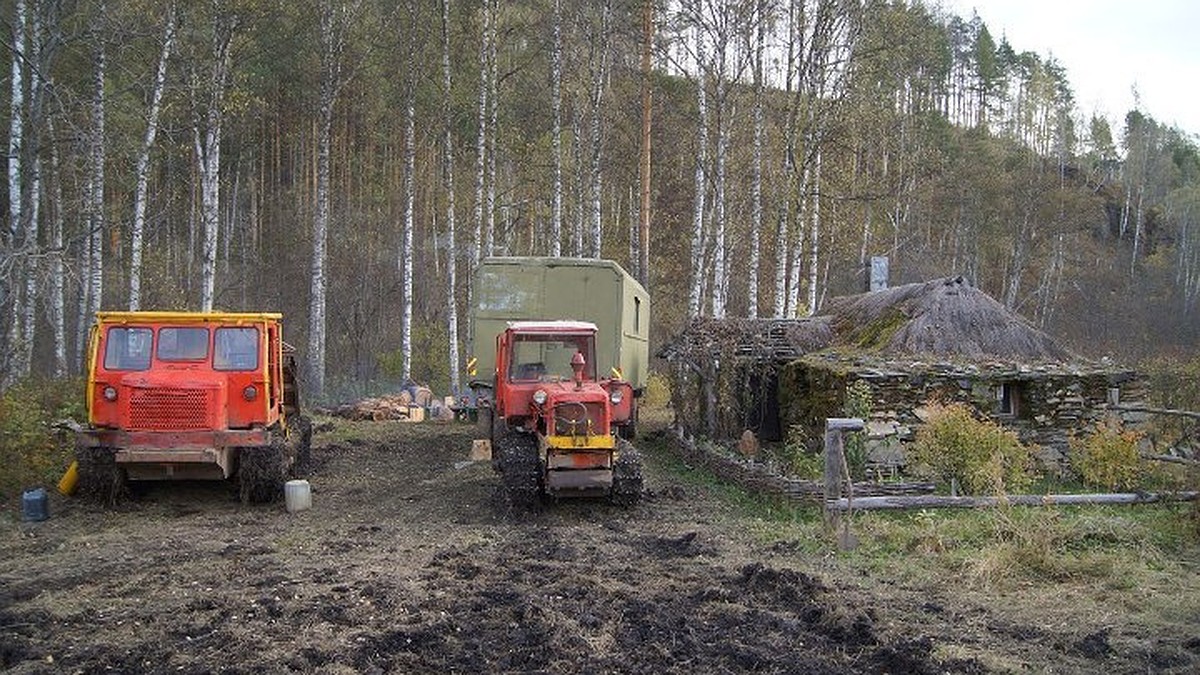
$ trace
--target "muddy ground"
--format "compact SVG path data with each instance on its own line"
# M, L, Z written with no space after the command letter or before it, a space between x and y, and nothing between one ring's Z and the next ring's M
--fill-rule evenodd
M1155 662L1157 649L1117 650L1107 633L1084 626L1051 630L1015 622L1000 609L953 602L929 588L894 588L849 578L829 555L800 554L795 544L753 534L741 510L702 485L683 481L666 468L661 445L648 449L645 499L631 510L583 500L561 503L534 514L507 514L496 494L497 480L486 463L465 465L471 430L464 426L367 424L316 434L312 475L314 509L290 515L279 505L242 506L229 486L209 483L156 485L113 511L55 497L50 521L20 524L13 508L0 513L0 668L20 672L364 672L899 673L988 672L987 661L971 655L995 651L1035 672L1187 671L1200 664L1200 647L1174 649L1166 662Z

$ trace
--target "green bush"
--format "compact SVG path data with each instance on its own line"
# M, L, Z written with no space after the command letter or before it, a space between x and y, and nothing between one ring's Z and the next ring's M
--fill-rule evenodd
M411 337L412 349L410 372L412 381L427 386L436 393L449 392L450 379L447 372L449 353L446 327L439 322L414 323ZM377 359L384 376L399 383L403 370L403 356L401 348L377 354Z
M1031 483L1033 457L1030 449L1021 444L1015 433L1001 427L992 421L976 419L972 409L963 404L955 403L948 405L931 405L928 422L918 431L911 458L917 465L928 469L935 479L946 485L956 481L966 494L1002 494L1021 491Z
M51 425L58 420L70 418L82 423L87 418L83 400L84 384L78 379L56 380L24 380L0 394L0 466L5 467L0 473L0 497L7 499L28 487L55 484L72 459L74 440L69 432L54 430Z
M843 412L848 417L861 419L869 423L872 410L872 392L869 384L863 380L856 380L847 387ZM867 435L865 431L844 434L844 452L849 472L853 480L861 480L865 474L865 469L868 457Z
M1139 434L1131 430L1123 430L1119 423L1107 423L1101 422L1093 432L1081 438L1073 437L1069 440L1070 456L1072 467L1085 484L1112 491L1134 489L1137 485L1142 472L1142 461L1138 452Z

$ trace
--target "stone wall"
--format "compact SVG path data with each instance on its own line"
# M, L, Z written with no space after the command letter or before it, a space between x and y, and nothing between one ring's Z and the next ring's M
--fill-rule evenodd
M1001 424L1016 431L1023 442L1038 446L1038 457L1050 470L1064 468L1070 435L1087 433L1100 421L1115 414L1125 425L1137 427L1149 420L1146 414L1112 410L1113 403L1133 404L1144 399L1145 381L1130 370L1060 366L1027 366L999 363L979 364L870 362L827 355L803 358L787 365L781 378L781 414L786 421L785 428L799 427L811 438L819 438L826 417L842 416L846 387L857 380L865 381L872 391L872 414L869 423L871 457L876 466L903 465L903 444L912 440L918 427L924 422L930 402L965 403ZM1006 389L1012 412L1002 411L1001 401Z

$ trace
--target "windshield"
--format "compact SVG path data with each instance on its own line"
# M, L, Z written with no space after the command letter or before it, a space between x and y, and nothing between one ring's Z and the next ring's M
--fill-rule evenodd
M138 328L110 327L107 332L104 359L104 368L108 370L146 370L150 367L151 355L152 331L148 328Z
M215 345L215 352L213 362L214 370L253 370L258 368L259 341L257 328L249 327L216 328Z
M159 329L158 341L156 353L158 359L164 361L199 361L207 359L209 347L208 329L201 327L166 327Z
M582 353L585 360L584 380L595 380L594 349L594 341L591 335L519 335L514 335L510 365L509 379L513 381L547 381L570 380L574 378L571 362L576 353Z

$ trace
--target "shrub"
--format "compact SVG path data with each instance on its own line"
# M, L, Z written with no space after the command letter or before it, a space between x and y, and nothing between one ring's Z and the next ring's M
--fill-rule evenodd
M72 418L81 422L87 417L83 405L84 384L78 379L58 380L28 380L20 382L0 395L0 466L5 467L0 473L0 496L7 498L28 487L55 483L73 458L73 437L68 433L54 431L51 426L57 419Z
M642 406L648 409L665 409L669 407L671 399L670 383L668 378L664 375L660 373L651 373L647 379Z
M865 473L865 468L868 458L867 435L865 431L844 434L844 452L849 472L854 480L860 480ZM862 380L856 380L847 387L843 412L848 417L859 418L869 423L872 408L871 404L872 396L870 385Z
M1101 422L1093 432L1081 438L1072 437L1069 442L1072 467L1086 484L1112 491L1135 488L1142 472L1142 462L1138 452L1139 434L1131 430L1123 430L1120 424Z
M958 483L966 494L987 493L1001 495L1007 492L1019 492L1031 483L1032 451L1021 444L1015 433L1001 427L992 421L977 419L971 409L963 404L956 403L948 405L931 405L929 420L918 432L916 441L912 449L912 459L917 465L925 467L943 484Z

